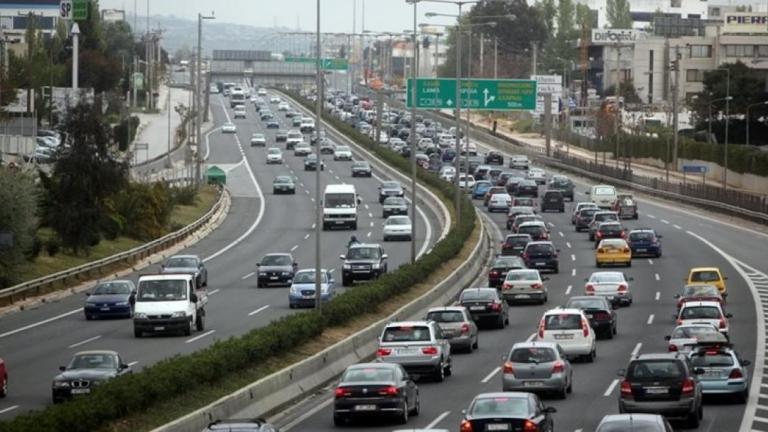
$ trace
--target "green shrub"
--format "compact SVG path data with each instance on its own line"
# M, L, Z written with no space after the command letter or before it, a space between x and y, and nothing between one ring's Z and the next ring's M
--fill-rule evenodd
M47 240L45 244L46 251L48 255L52 257L56 255L60 251L61 247L60 240L55 236L53 236Z
M197 198L198 189L194 186L190 185L191 186L173 187L170 188L172 202L176 205L180 205L191 206L196 204Z
M150 184L136 183L129 183L114 199L114 207L124 221L124 233L135 239L148 241L162 236L167 230L173 205L169 188L161 183Z

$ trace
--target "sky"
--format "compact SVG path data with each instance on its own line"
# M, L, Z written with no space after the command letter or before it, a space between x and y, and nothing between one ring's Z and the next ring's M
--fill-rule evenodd
M145 16L148 3L150 15L173 15L183 18L196 19L198 13L209 14L213 11L218 21L262 27L280 26L294 29L298 27L305 31L314 31L316 27L316 8L317 0L99 0L100 8L123 9L129 15L133 14L135 4L139 16ZM321 0L321 32L353 32L354 4L357 4L356 32L361 32L363 18L365 22L364 29L374 31L400 32L413 27L413 7L404 0ZM418 23L443 24L451 24L455 22L455 18L445 17L424 18L425 11L456 15L457 7L451 4L421 3L418 6ZM363 17L363 2L365 6L365 13Z

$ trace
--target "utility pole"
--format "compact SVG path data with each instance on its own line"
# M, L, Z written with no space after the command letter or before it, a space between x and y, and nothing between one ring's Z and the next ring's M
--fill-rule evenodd
M673 61L674 79L674 90L672 95L673 125L673 139L672 162L674 170L677 171L678 141L679 143L678 127L679 117L678 119L679 89L679 78L681 66L680 64L681 56L678 45L675 48L675 60ZM667 169L667 178L668 176L668 167Z
M79 85L79 36L80 32L78 24L75 22L72 26L71 31L73 47L72 68L72 88L74 94L75 92L75 97L78 97Z
M536 41L532 41L534 42L531 42L532 46L532 75L537 75L537 66L538 46Z
M484 77L484 34L480 33L480 56L479 60L480 64L480 77Z
M494 36L494 79L498 79L498 37Z
M172 168L171 152L172 144L171 112L172 110L171 103L171 86L168 86L168 91L166 108L168 112L167 121L167 167Z
M316 156L315 191L315 216L316 218L315 227L315 307L317 312L321 314L322 292L322 279L321 268L322 264L321 260L322 252L321 245L322 221L321 175L320 175L322 164L320 148L321 127L322 121L323 91L323 80L321 40L321 0L317 0L316 8L317 12L316 23L317 27L316 42L316 89L317 93L316 102L316 123L315 130L318 140L316 146Z
M456 46L456 87L455 94L456 92L455 118L456 124L455 129L456 133L455 140L455 150L456 154L454 160L456 174L454 179L455 193L455 201L457 226L460 226L461 214L461 192L459 186L460 164L461 142L461 38L462 30L461 19L457 19ZM462 4L458 2L458 16L461 17Z
M544 120L545 142L546 153L547 157L551 157L551 145L552 123L552 93L544 93Z
M726 90L726 121L725 132L724 155L723 180L723 189L727 189L728 155L729 134L730 106L730 68L725 68L727 73Z
M620 89L620 83L621 79L620 74L620 69L621 55L620 46L617 42L616 47L616 80L614 88L615 104L615 109L616 117L614 121L614 125L615 141L616 145L614 157L615 159L616 167L618 170L619 164L620 134L621 110L619 101Z
M417 184L416 179L417 175L416 152L416 134L415 130L416 114L416 102L417 98L416 81L419 75L419 59L418 52L419 45L417 35L417 8L418 2L414 0L413 5L413 68L412 72L413 84L412 94L411 127L410 137L412 144L410 155L411 163L411 196L410 215L412 227L411 240L411 261L412 265L416 261L417 255L416 249L417 241L416 235L417 221L418 220L416 207L417 203ZM376 138L378 144L378 135Z

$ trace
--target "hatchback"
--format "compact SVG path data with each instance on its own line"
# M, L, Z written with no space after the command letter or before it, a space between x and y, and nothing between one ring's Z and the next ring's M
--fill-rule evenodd
M561 399L566 398L567 393L571 393L573 384L573 370L563 350L557 343L532 341L514 344L508 355L503 358L504 362L502 366L502 391L551 392Z
M745 403L749 395L749 374L747 368L752 362L740 357L738 353L727 343L714 342L701 344L689 354L693 367L703 369L703 373L699 375L703 394L724 395L731 395L740 403Z
M555 273L559 273L559 249L556 249L552 242L548 241L534 241L527 244L522 256L523 259L529 268L542 269L548 269Z
M537 340L551 342L559 344L567 355L572 358L582 357L589 362L594 362L596 355L596 347L595 334L584 312L579 309L569 309L557 308L545 312L541 318L537 334Z
M505 193L496 193L490 198L488 205L488 211L490 212L501 211L506 213L511 205L511 196Z
M451 354L450 345L436 322L432 321L408 321L406 322L393 322L386 325L379 339L379 345L376 356L379 362L400 364L411 374L431 376L438 381L443 381L446 376L451 376Z
M634 229L630 231L627 237L629 245L632 250L633 256L644 256L642 255L652 256L658 258L662 256L662 248L661 241L662 235L658 235L653 229L643 228L645 229Z
M449 340L452 352L460 352L458 351L470 352L478 348L479 340L477 324L472 320L471 316L466 308L462 306L448 306L446 307L436 307L428 310L426 320L435 321L442 331L445 338Z
M529 234L508 234L505 238L501 245L501 255L506 256L510 255L517 256L522 255L523 252L527 244L534 240L532 238Z
M732 317L732 314L723 312L720 303L709 301L691 301L683 304L677 316L677 324L680 325L691 323L705 323L713 325L717 327L719 331L727 336L729 330L728 319Z

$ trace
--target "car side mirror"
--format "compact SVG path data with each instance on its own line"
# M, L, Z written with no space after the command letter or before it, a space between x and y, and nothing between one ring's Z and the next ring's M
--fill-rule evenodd
M663 235L657 235L656 237L659 239L663 238Z
M726 276L722 278L724 279L722 280L728 280L728 277Z
M64 366L59 366L59 370L61 371L65 371L66 369L66 367Z
M591 192L589 191L585 191L585 195L590 195Z
M626 374L626 370L624 369L619 369L617 372L617 376L624 377Z
M546 277L542 277L542 281L549 281L550 279L549 277L545 276Z
M119 369L121 370L125 370L129 368L130 366L126 364L120 364Z
M256 267L260 267L261 265L262 264L258 263L257 262Z
M197 303L198 299L198 298L197 294L193 293L192 293L190 297L191 302L196 303Z
M669 341L671 340L671 336L670 335L666 335L665 337L664 335L664 339L665 341Z
M340 254L339 257L341 260L345 260L346 258L344 254Z
M90 296L92 294L90 292L86 292L84 293L86 297Z
M383 254L382 257L382 259L388 259L388 255L387 254Z
M742 360L741 363L742 366L747 366L751 365L751 361L747 360Z
M466 409L462 409L461 412L461 413L464 417L465 415L466 417L467 411Z
M733 316L734 315L730 313L726 313L725 316L727 318L732 318Z
M359 197L357 197L357 203L358 205L362 204L362 199Z
M552 414L557 412L557 410L555 407L547 406L549 407L545 407L543 411L545 413Z

